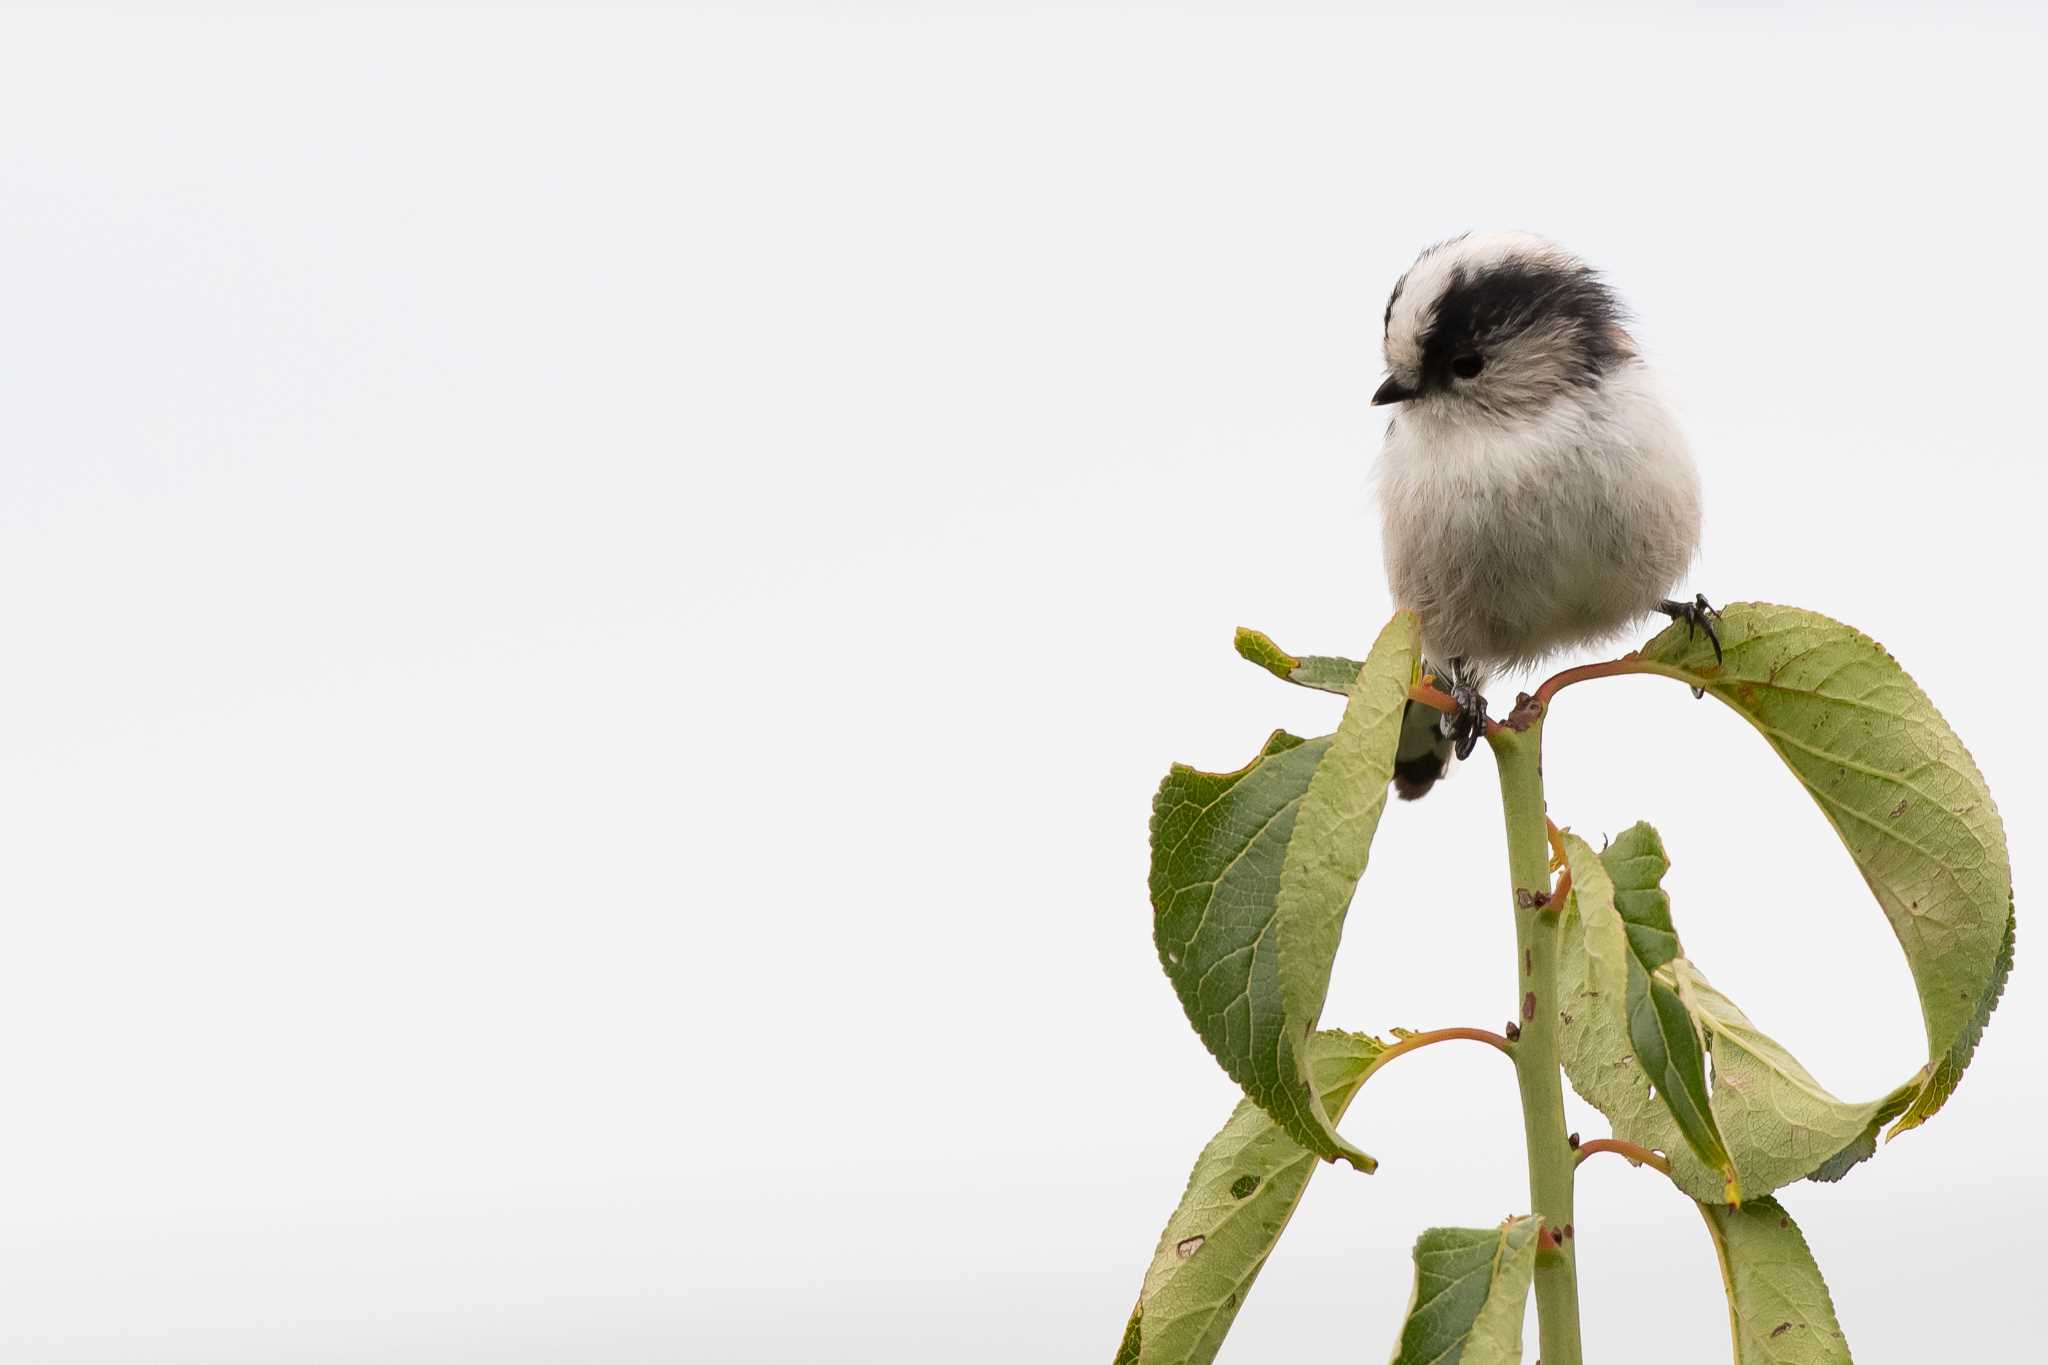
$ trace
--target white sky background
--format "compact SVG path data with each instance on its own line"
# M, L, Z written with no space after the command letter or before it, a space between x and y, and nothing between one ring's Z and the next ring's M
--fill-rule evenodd
M1301 651L1361 652L1388 613L1370 490L1381 304L1419 246L1472 225L1542 229L1608 270L1685 408L1710 495L1699 590L1815 607L1871 630L1918 676L1980 759L2013 837L2022 923L2015 981L1949 1110L1837 1186L1788 1189L1861 1361L2004 1359L2048 1330L2040 1268L2042 1075L2040 634L2043 21L2038 15L1267 19L1167 13L946 18L845 8L821 17L510 13L0 17L0 1097L0 1358L30 1363L1106 1361L1190 1161L1234 1101L1156 968L1144 885L1148 800L1170 760L1238 767L1274 726L1327 731L1339 703L1284 686L1231 655L1239 623ZM1548 736L1552 814L1592 837L1649 817L1671 845L1675 908L1691 957L1842 1095L1879 1094L1922 1060L1910 977L1880 914L1816 809L1733 715L1651 679L1568 693ZM1416 1231L1525 1210L1514 1085L1484 1049L1444 1047L1390 1068L1345 1124L1383 1169L1320 1174L1221 1359L1378 1358L1396 1334ZM1336 1026L1501 1026L1515 1000L1494 778L1485 759L1383 823L1325 1015ZM1577 1223L1591 1360L1726 1360L1721 1289L1699 1220L1653 1175L1607 1159L1584 1170Z

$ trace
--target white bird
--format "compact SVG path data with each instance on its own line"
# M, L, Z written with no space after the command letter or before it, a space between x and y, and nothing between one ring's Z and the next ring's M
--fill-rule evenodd
M1701 526L1700 480L1685 439L1606 282L1583 261L1547 239L1520 232L1464 235L1425 249L1393 289L1383 322L1387 377L1371 401L1400 406L1388 424L1378 476L1386 572L1396 606L1420 615L1424 655L1460 706L1454 718L1411 705L1395 770L1396 793L1415 800L1443 775L1452 752L1465 758L1485 727L1485 702L1479 691L1489 676L1526 667L1562 650L1606 642L1656 611L1714 632L1705 596L1684 603L1669 596L1696 556Z

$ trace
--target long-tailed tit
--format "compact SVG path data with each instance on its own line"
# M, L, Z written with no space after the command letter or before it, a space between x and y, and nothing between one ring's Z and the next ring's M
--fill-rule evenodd
M1686 442L1624 322L1619 300L1590 266L1552 242L1526 233L1465 235L1425 249L1393 289L1384 318L1386 377L1371 401L1399 406L1388 425L1378 477L1386 570L1395 604L1420 615L1424 653L1460 708L1453 718L1410 704L1393 781L1403 799L1419 798L1443 775L1452 753L1465 758L1484 729L1486 703L1479 690L1489 675L1535 663L1557 651L1606 641L1658 610L1714 634L1705 597L1682 603L1668 597L1696 555L1701 525L1700 481Z

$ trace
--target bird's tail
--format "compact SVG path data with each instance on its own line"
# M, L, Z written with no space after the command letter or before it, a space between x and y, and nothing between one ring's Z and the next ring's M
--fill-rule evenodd
M1425 795L1446 772L1452 757L1452 740L1444 731L1442 713L1410 700L1404 710L1401 733L1396 752L1392 781L1397 796L1404 800L1416 800Z

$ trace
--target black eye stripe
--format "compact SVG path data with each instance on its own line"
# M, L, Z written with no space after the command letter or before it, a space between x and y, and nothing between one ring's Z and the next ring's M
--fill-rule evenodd
M1469 357L1478 357L1482 370L1485 362L1481 348L1489 338L1510 337L1537 323L1558 322L1566 327L1572 348L1565 382L1591 386L1625 357L1618 339L1621 307L1597 274L1582 265L1517 255L1475 271L1461 267L1453 273L1431 307L1422 339L1422 372L1425 386L1478 375L1455 367Z

